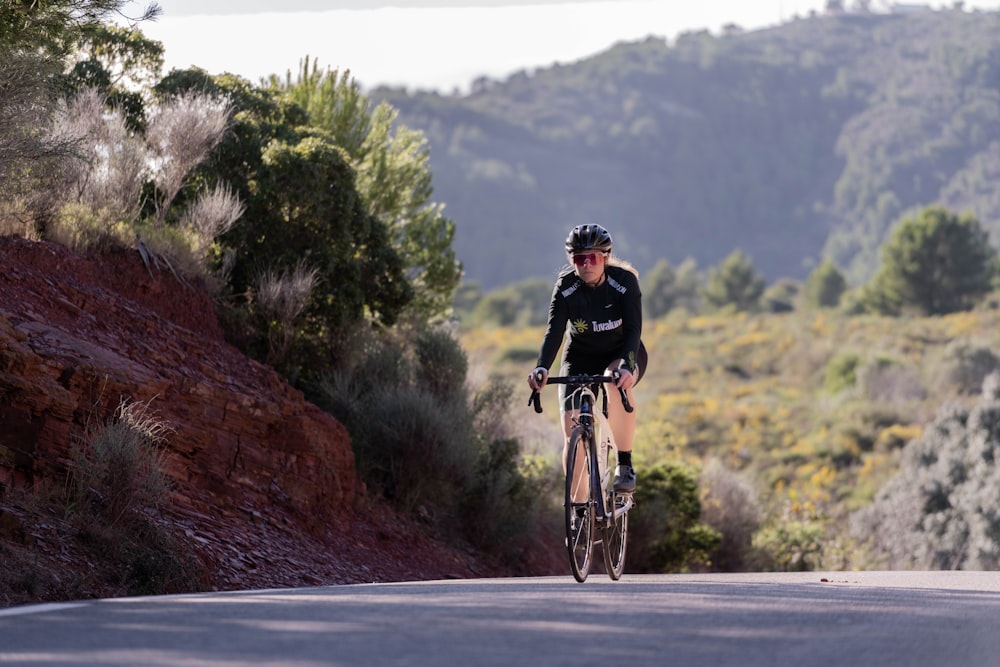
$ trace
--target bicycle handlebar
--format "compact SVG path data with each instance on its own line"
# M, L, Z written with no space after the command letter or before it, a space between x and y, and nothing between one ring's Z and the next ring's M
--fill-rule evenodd
M572 386L581 386L602 383L612 383L617 381L620 374L616 369L611 375L586 375L552 376L548 377L546 384L564 384ZM533 405L536 413L541 413L543 411L540 400L540 392L536 390L532 390L528 403L529 405ZM625 390L619 387L618 389L626 412L633 413L634 407L630 404Z

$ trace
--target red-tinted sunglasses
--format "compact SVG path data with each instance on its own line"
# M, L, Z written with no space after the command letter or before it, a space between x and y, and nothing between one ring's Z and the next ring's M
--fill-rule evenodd
M584 266L588 261L592 265L596 265L598 261L598 257L604 253L586 253L584 254L574 254L572 258L573 263L577 266Z

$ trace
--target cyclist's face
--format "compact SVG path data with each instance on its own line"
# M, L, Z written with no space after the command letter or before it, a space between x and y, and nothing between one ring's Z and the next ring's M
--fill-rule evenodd
M576 253L570 257L573 263L577 274L586 282L591 282L600 277L604 270L604 266L606 261L606 254L599 251L585 251Z

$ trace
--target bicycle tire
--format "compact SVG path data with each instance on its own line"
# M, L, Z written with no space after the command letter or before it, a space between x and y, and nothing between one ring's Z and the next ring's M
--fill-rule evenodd
M628 525L628 512L623 512L618 518L607 521L603 531L602 539L605 567L606 572L611 579L617 581L621 576L624 570L625 560L627 549ZM609 506L612 510L617 510L627 502L626 498L620 494L612 493L609 498Z
M590 443L584 436L583 427L577 426L571 433L566 463L565 504L566 545L573 577L579 582L584 582L590 572L595 537L594 533L595 529L594 504L592 496L591 471L592 467Z

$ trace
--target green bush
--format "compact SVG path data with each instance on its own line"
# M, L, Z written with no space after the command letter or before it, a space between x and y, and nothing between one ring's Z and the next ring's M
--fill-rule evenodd
M355 441L355 450L360 468L370 488L376 488L404 510L451 519L458 515L457 507L474 473L476 451L467 413L461 403L445 402L419 387L384 387L381 391L370 395L364 410L367 423Z
M665 463L650 468L641 474L635 495L636 509L630 513L629 549L627 567L629 572L648 573L660 573L682 571L709 566L709 554L719 546L722 536L715 530L700 522L701 509L696 472L681 464Z
M824 388L828 393L835 394L855 386L857 381L857 371L862 359L859 355L852 353L843 353L836 356L828 362L824 375Z
M823 527L817 523L807 520L781 520L765 527L754 536L754 548L759 559L758 569L774 571L813 571L817 566L817 561L822 552L824 533Z
M508 411L514 396L514 386L508 382L494 378L476 394L471 407L479 447L475 475L463 504L466 534L472 543L497 555L514 565L522 563L524 552L537 545L540 531L548 535L558 534L559 528L555 523L561 514L559 504L562 488L563 473L553 461L522 457L519 440L511 436L513 430Z
M814 308L834 308L840 305L841 299L847 289L846 279L833 262L827 259L825 260L811 272L807 279L805 287L805 299L807 304Z
M417 361L416 372L418 383L439 398L444 399L458 392L464 391L464 385L468 367L468 361L465 353L457 339L447 330L432 328L420 332L416 337L414 345L414 352Z
M367 353L353 369L328 373L316 387L314 401L343 423L351 435L359 474L369 490L384 497L401 510L431 522L440 531L489 551L500 560L523 570L529 552L548 542L537 539L540 530L551 534L550 518L560 516L554 500L561 474L538 460L524 460L507 416L514 394L513 385L495 378L470 397L465 386L467 363L463 350L447 331L413 331L409 339L385 334L369 343Z

